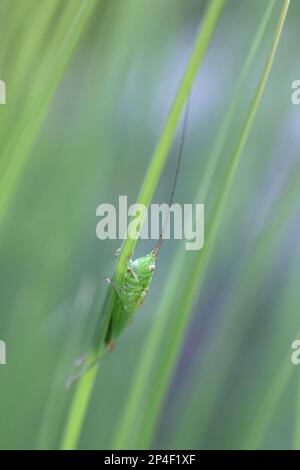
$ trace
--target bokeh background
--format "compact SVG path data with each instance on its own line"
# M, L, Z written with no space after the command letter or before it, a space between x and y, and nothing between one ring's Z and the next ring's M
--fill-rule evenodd
M89 3L81 0L0 0L0 78L7 83L7 104L0 107L0 194L0 337L7 345L7 366L0 366L0 448L5 449L58 449L72 393L64 388L75 358L89 349L107 287L104 278L112 274L119 241L99 241L96 237L96 207L103 202L117 204L119 195L127 195L130 203L134 203L192 47L198 25L209 2L202 0L97 0ZM299 338L299 282L300 108L291 103L291 82L300 78L299 39L300 0L292 0L274 65L225 208L214 249L185 332L167 393L163 398L149 448L300 448L300 367L290 365L291 342ZM270 1L266 0L228 0L192 90L190 112L183 163L176 192L176 202L193 202L224 116L231 102L236 83L260 21ZM173 259L182 248L175 240L164 244L149 296L132 324L117 343L115 352L103 359L78 447L108 449L113 447L151 325L159 321L158 308L169 280ZM216 194L222 185L225 169L268 53L282 2L277 0L254 62L243 85L241 96L221 157L204 201L208 217ZM169 200L177 145L176 139L155 196L156 203ZM152 249L152 241L138 242L137 256ZM139 446L133 439L130 447ZM160 368L159 356L155 368Z

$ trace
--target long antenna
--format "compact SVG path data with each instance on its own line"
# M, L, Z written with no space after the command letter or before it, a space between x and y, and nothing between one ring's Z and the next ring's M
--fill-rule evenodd
M165 232L167 225L169 217L171 207L174 201L174 196L181 164L186 133L187 124L188 118L189 105L190 97L190 93L189 93L186 104L185 109L182 129L177 164L173 185L169 203L168 213L166 218L158 240L152 252L152 254L156 257L161 247L163 240L163 236Z

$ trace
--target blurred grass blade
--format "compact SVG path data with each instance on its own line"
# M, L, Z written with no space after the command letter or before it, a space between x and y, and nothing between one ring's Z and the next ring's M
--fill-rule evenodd
M190 432L194 431L190 423L199 417L196 424L197 434L197 442L202 443L207 431L214 418L216 404L221 402L224 395L228 378L240 356L242 347L246 343L253 317L253 303L249 299L258 298L265 285L268 272L273 269L281 249L287 227L291 222L299 200L300 167L298 163L293 169L283 189L278 195L276 202L265 222L264 229L248 253L239 269L239 276L235 285L235 294L234 299L228 298L222 308L222 318L205 353L209 360L202 363L198 379L199 387L195 387L186 409L182 426L186 428L190 424ZM211 369L217 367L221 356L222 358L222 365L217 374L211 374ZM199 388L206 398L199 406ZM258 263L264 257L264 269L257 270ZM258 424L263 422L257 411L253 426L256 430L256 417L258 417ZM240 331L233 341L232 336L235 330ZM198 405L198 413L195 417L195 409ZM268 423L260 424L267 429ZM250 436L250 427L246 435ZM269 389L273 389L273 383ZM261 394L258 398L261 402Z
M39 76L39 80L32 89L30 99L17 122L13 122L13 135L8 134L8 141L2 143L3 151L1 155L1 161L5 163L2 171L0 183L1 187L0 198L0 222L5 215L10 199L14 193L15 187L26 163L26 159L35 136L46 112L51 98L62 76L66 66L73 52L79 38L96 4L96 0L84 0L79 2L75 1L63 5L66 9L66 17L62 16L63 22L54 30L51 40L55 42L55 36L63 31L63 35L59 36L60 41L56 49L49 48L48 64L46 70L42 69ZM36 43L31 45L27 53L23 55L22 70L25 75L29 73L36 53L33 48ZM45 9L52 8L52 4L44 3ZM34 32L38 35L44 31ZM49 15L48 22L52 19ZM38 37L33 37L38 41Z
M228 136L241 94L249 71L252 67L262 42L263 37L272 15L276 1L272 0L268 5L254 37L236 86L235 91L225 116L209 159L195 199L197 201L207 200L206 199L210 186L207 182L211 183L215 169L218 163ZM186 275L189 275L186 267L187 263L185 251L180 251L171 266L170 291L167 292L166 299L166 305L170 298L174 297L181 283L181 278ZM214 376L218 383L206 399L206 405L203 411L202 419L201 423L197 426L198 433L203 434L208 420L211 416L212 411L217 399L216 395L222 390L222 385L228 371L228 367L223 366L218 376ZM222 338L225 334L232 326L231 322L230 325L221 324L220 330L220 334L214 344L213 350L207 353L211 357L220 356L223 346ZM252 273L251 268L257 264L261 254L257 246L255 252L251 256L251 260L256 260L250 263L244 274L244 277L251 277ZM163 306L158 313L158 318L164 318ZM256 275L254 291L259 283L261 278ZM283 215L287 216L286 206L281 212L283 221ZM236 353L236 346L231 342L230 346ZM224 322L228 320L228 316L224 313ZM232 298L229 303L232 309ZM182 288L182 296L185 292ZM276 215L276 225L278 215ZM254 255L258 250L258 255ZM242 342L243 336L240 334ZM264 246L263 251L267 248ZM215 344L218 345L217 349ZM278 207L276 212L278 213Z
M300 450L300 400L298 396L296 406L295 422L295 426L293 440L293 449L296 450ZM298 391L299 389L300 381L300 377L299 376L297 380L298 384ZM299 330L297 338L299 338L300 336L300 332Z
M278 408L282 396L288 385L293 374L296 370L296 366L291 363L291 352L289 355L285 357L276 374L270 386L267 394L260 401L260 405L255 416L255 421L250 425L246 434L243 449L248 450L255 450L260 449L266 432L275 413ZM296 337L299 338L300 331Z
M58 366L55 374L51 380L51 384L44 411L43 419L37 433L37 438L35 450L52 449L57 447L58 431L62 421L67 398L65 391L64 384L67 371L66 364L73 364L78 345L78 338L80 338L84 329L84 322L87 312L91 311L92 305L94 300L96 287L98 287L94 281L85 277L81 281L77 291L73 300L68 307L68 313L66 329L69 332L67 341L64 341L59 352L59 358L66 358L66 361L62 361Z
M200 25L192 52L166 121L146 175L138 198L137 203L149 206L156 188L170 148L176 129L177 124L194 79L196 75L213 33L224 4L224 0L213 0L210 3L206 14L202 24ZM93 386L98 366L96 366L84 375L77 386L73 402L71 404L70 412L63 438L62 449L72 449L76 447L80 434L84 418ZM101 315L100 334L98 330L94 349L87 360L87 365L92 364L103 348L104 337L106 333L109 320L112 314L112 310L117 307L117 300L112 288L108 290ZM124 268L127 256L133 251L136 241L128 237L123 244L121 250L113 279L117 282L121 272Z
M176 130L177 124L194 79L196 75L211 38L225 1L226 0L212 0L209 5L205 18L198 31L193 50L185 70L183 77L179 86L154 153L147 172L139 195L136 203L143 204L148 207L151 202L167 157ZM124 242L119 258L116 269L116 277L122 270L127 257L134 249L136 241L128 237Z
M166 392L181 345L189 315L199 291L199 285L202 280L217 233L227 196L236 173L237 167L249 135L271 68L279 42L289 5L289 0L284 0L269 55L248 112L236 147L231 157L229 167L224 179L216 204L211 223L208 227L205 248L195 256L188 275L180 277L180 294L178 290L179 283L172 284L176 287L177 293L173 290L171 284L167 285L167 290L162 302L161 314L151 330L125 409L123 419L120 424L113 448L148 448L151 444L154 429L157 422L160 408Z
M268 4L252 43L250 50L247 56L240 75L235 87L235 91L225 115L223 122L209 159L208 159L202 179L197 198L198 201L205 201L213 179L214 174L223 151L233 118L237 110L244 83L248 76L260 46L261 42L275 5L276 0L271 0Z

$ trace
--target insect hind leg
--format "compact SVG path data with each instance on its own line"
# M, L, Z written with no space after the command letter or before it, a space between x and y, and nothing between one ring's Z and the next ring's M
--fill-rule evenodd
M104 279L106 280L107 284L111 285L115 291L116 291L119 296L121 296L120 289L112 280L113 279L108 278Z
M122 290L118 287L116 283L109 278L106 278L107 285L108 284L112 286L112 287L115 291L118 297L122 303L124 307L124 309L126 309L126 305L125 307L122 295Z

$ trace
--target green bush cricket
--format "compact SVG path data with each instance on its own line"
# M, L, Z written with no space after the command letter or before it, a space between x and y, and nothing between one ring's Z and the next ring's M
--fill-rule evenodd
M162 244L165 229L168 222L168 216L162 228L159 239L153 250L147 255L134 260L130 257L128 258L126 268L118 285L114 284L109 278L107 280L115 290L120 300L121 306L112 317L110 321L106 337L105 342L109 350L113 349L113 340L122 333L131 321L135 312L142 304L149 289L156 266L156 260ZM173 203L176 186L182 158L186 130L188 110L188 103L187 101L184 117L177 165L171 194L169 204L169 210Z

